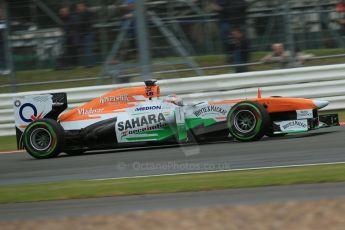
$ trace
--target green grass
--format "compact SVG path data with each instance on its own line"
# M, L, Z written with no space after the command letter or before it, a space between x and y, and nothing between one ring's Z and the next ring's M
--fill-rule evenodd
M16 72L16 77L17 83L25 83L40 82L58 80L69 80L73 79L97 77L101 71L101 65L93 68L85 68L81 67L70 70L42 70L20 71ZM88 86L97 84L95 80L89 79L91 80L65 83L43 84L30 86L20 86L16 88L18 92L41 90L61 89L66 88ZM215 66L228 64L224 55L208 55L204 56L198 56L194 57L196 62L201 66L205 67L208 66ZM308 50L305 52L314 54L317 56L333 55L338 54L344 54L344 49L316 49L314 50ZM332 64L344 63L345 58L330 58L326 59L309 61L306 65L310 66ZM183 72L167 74L156 74L154 77L158 79L177 78L190 77L195 76L195 73L191 71ZM233 68L222 69L206 70L204 71L206 75L213 75L234 72ZM256 71L272 69L272 65L266 64L248 67L250 71ZM256 62L269 52L254 52L251 56L251 62ZM183 68L188 68L188 66L182 65L173 65L154 69L157 71L162 70L169 70ZM0 85L5 85L10 84L9 78L6 76L0 76ZM7 93L11 92L11 87L6 87L4 88L0 88L0 93ZM107 79L101 84L111 84L113 80ZM166 61L171 59L175 60L177 58L165 58L158 61ZM142 79L139 77L135 77L130 80L133 81L137 81ZM131 69L128 73L134 73Z
M153 177L145 178L121 179L102 181L74 181L60 182L41 184L31 184L0 186L0 203L6 203L27 202L84 198L114 196L119 196L145 194L169 193L193 191L201 191L227 189L255 187L267 186L318 183L333 182L345 182L345 164L339 164L337 165L298 167L279 169L272 169L215 173L207 173L194 175L172 176Z
M20 71L16 72L16 82L19 84L24 83L43 82L48 81L65 80L69 80L85 78L85 79L95 77L99 74L101 70L100 66L92 68L77 68L70 70L52 70L46 69L40 70ZM28 91L43 90L59 89L75 87L80 87L94 85L96 84L96 81L91 79L87 81L71 82L63 83L45 84L29 86L21 86L17 87L17 91L20 92ZM11 84L7 76L0 76L0 85ZM12 88L8 87L6 88L0 88L0 93L9 93Z
M16 137L14 136L1 136L0 139L0 152L5 151L12 151L17 149L16 141Z
M345 111L341 111L337 114L339 114L339 118L341 122L342 120L344 123L345 119Z

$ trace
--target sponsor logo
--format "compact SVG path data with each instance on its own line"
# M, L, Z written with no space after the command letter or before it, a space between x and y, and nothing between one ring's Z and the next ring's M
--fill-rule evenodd
M303 116L309 116L313 114L308 111L299 111L299 114Z
M128 101L128 95L124 95L126 94L117 96L101 97L100 99L100 103L103 104L107 103L120 102Z
M156 129L161 129L167 126L167 124L165 123L162 123L152 126L145 127L133 130L126 130L121 133L121 138L123 138L129 135L138 134L149 131L158 130Z
M166 121L166 120L162 112L158 114L153 114L145 116L133 118L130 120L122 121L118 123L118 129L119 131L123 131L131 129L139 128L145 126L153 125L157 124L157 126L160 125L164 125L161 123Z
M307 123L302 121L300 121L294 120L296 121L292 121L284 125L282 125L282 129L285 130L287 130L291 128L292 127L300 127L305 129L306 127L307 129Z
M37 108L32 104L30 103L26 103L22 105L19 110L19 115L21 119L22 120L27 123L41 119L43 112L38 115L38 113Z
M47 102L51 99L51 95L41 95L33 97L33 100L36 102L43 103Z
M129 134L128 130L126 130L122 132L121 135L121 139L122 139L127 136L129 135Z
M154 93L151 87L146 87L145 92L148 97L153 97L154 95Z
M311 110L298 110L296 111L297 113L297 117L298 119L313 118L313 111Z
M103 108L99 109L94 109L92 108L88 109L80 108L82 109L78 109L79 114L82 115L89 115L103 112L104 110Z
M226 115L227 111L226 110L222 108L217 106L210 105L205 107L204 107L196 111L194 111L194 115L197 117L203 116L204 114L213 113L218 113L224 115Z
M160 106L146 106L148 107L144 107L136 108L135 111L144 111L155 110L159 110L163 108Z
M17 100L14 102L14 106L18 108L21 106L21 101Z

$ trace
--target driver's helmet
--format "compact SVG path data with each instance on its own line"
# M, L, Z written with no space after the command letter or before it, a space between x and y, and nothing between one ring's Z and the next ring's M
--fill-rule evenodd
M179 106L183 106L183 102L182 98L176 95L177 94L172 94L170 95L169 95L165 97L164 97L163 101L165 102L172 103Z

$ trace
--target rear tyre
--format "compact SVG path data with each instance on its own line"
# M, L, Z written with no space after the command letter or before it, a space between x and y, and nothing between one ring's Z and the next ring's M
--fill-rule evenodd
M269 126L270 120L269 114L265 108L260 104L256 102L245 101L237 104L232 108L228 115L227 122L230 133L232 137L239 141L244 142L256 141L261 139L265 134Z
M26 150L29 154L35 158L39 159L43 159L52 158L58 156L61 152L64 145L64 131L61 125L57 121L50 119L42 119L33 122L29 124L24 133L24 146Z

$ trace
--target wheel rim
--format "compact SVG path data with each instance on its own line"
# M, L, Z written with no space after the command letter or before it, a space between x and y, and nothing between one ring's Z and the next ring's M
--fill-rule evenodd
M52 139L51 135L49 131L43 128L38 128L33 131L30 136L30 141L31 145L35 150L39 151L43 151L47 150L51 146L52 140Z
M234 122L233 122L236 129L240 132L245 134L248 133L252 132L255 128L257 121L255 115L251 111L247 110L241 110L236 113L234 118Z

